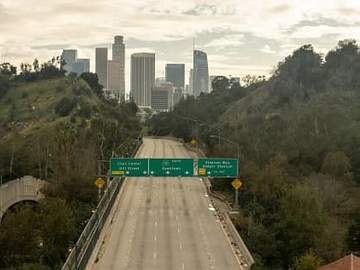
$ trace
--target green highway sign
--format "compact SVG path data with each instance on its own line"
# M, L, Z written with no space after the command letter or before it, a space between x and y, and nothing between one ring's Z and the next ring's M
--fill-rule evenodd
M149 172L148 167L149 159L141 159L121 158L113 158L115 159L111 159L110 164L111 175L114 176L135 177L148 176Z
M225 159L215 158L212 158L208 159L199 159L198 162L198 176L219 177L237 177L238 175L238 163L239 163L238 159Z
M110 172L111 176L132 177L147 177L151 176L158 177L192 177L196 176L219 177L238 177L238 159L224 159L220 158L200 159L197 160L197 168L194 159L178 158L139 158L141 159L133 158L113 158L110 162ZM193 172L197 170L197 172Z
M172 158L170 159L149 159L149 174L150 176L161 177L168 177L166 176L173 177L179 176L184 177L189 177L194 176L194 160L192 159L180 159L182 158L177 159Z

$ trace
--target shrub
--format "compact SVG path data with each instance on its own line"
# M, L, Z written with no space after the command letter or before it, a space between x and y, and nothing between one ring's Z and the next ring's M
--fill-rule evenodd
M68 99L70 98L64 97L56 104L55 109L55 113L60 116L65 117L63 116L68 116L72 111L74 108L76 104L73 100Z

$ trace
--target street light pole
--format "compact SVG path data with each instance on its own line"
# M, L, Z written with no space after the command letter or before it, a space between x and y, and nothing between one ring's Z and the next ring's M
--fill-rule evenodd
M222 138L223 140L224 141L234 145L237 147L237 157L239 163L240 155L240 144L231 140L230 140L226 138ZM239 190L235 188L235 195L233 207L235 209L239 208L238 191ZM210 135L210 138L219 138L220 141L220 136L216 135Z

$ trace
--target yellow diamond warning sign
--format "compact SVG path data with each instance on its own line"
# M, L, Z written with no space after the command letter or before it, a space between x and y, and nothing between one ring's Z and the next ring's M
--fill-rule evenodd
M99 178L95 181L95 185L100 189L104 186L106 182L101 178Z
M240 179L234 179L236 180L232 181L231 185L232 183L232 185L235 189L239 189L242 185L242 181L241 183Z

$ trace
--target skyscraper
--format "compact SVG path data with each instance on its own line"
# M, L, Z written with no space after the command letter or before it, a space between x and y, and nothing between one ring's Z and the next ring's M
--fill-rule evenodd
M155 53L136 53L131 56L131 96L135 102L138 106L151 107L151 91L155 83Z
M172 83L167 82L160 85L155 86L152 88L151 95L151 108L154 110L159 112L170 111L173 106L173 99L174 89L175 89Z
M193 69L190 69L189 75L189 79L188 92L187 94L190 95L194 95L193 88Z
M125 98L125 91L121 91L120 88L120 83L121 77L120 79L121 73L121 63L117 61L113 60L109 60L108 62L107 83L107 88L110 92L112 94L118 99L122 99Z
M121 96L125 96L125 46L123 36L115 36L113 45L112 46L112 61L116 61L120 64L112 64L112 67L117 68L117 70L113 70L112 73L118 73L118 77L117 75L116 78L117 81L112 82L112 84L115 89L109 89L111 90L118 91L120 95Z
M205 52L198 50L194 50L193 61L193 93L195 97L199 96L201 92L208 93L209 91L209 77L208 64L207 55Z
M96 48L96 56L95 71L98 76L99 80L99 82L106 90L107 88L107 77L108 69L107 71L108 61L108 49L106 48Z
M73 64L76 62L77 58L77 50L73 49L65 49L67 50L63 50L62 54L62 58L65 63L66 64L62 65L63 70L65 70L67 75L68 74L72 72L73 72Z
M86 59L82 58L83 59L78 58L74 64L73 62L72 68L72 72L76 73L77 75L81 75L83 73L90 72L90 59Z
M185 82L185 64L167 64L165 70L166 81L169 82L173 83L173 84L177 89L181 89L184 90Z

